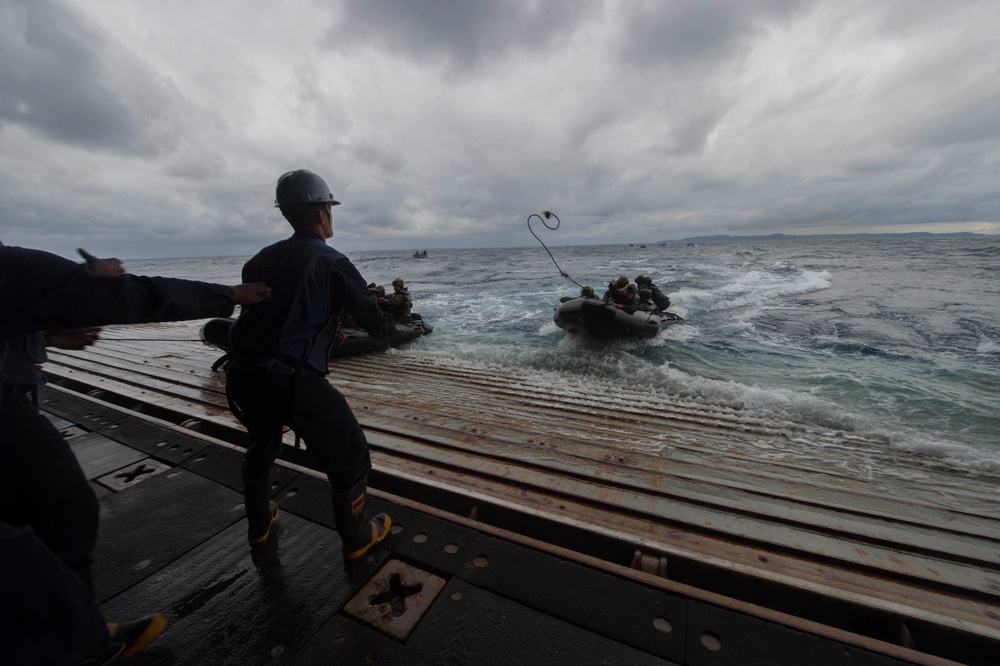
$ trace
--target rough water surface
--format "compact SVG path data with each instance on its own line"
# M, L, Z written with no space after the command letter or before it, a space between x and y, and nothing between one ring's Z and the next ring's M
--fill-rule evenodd
M561 275L542 246L494 249L430 249L426 259L414 259L411 251L360 252L349 255L367 280L387 285L395 276L405 278L417 311L436 326L433 334L396 353L480 372L508 368L546 385L551 394L613 408L643 409L643 402L691 407L729 421L734 418L784 433L788 447L758 452L762 458L808 460L816 464L850 468L864 478L865 466L893 464L894 472L918 480L931 468L946 468L963 476L1000 476L1000 238L795 240L720 243L550 247L559 267L580 285L592 285L601 295L609 278L649 274L673 302L671 309L687 319L644 344L599 346L567 337L551 320L560 296L577 295L580 287ZM247 256L127 261L129 271L235 283ZM615 388L627 386L628 404L623 404ZM656 442L635 443L649 453Z

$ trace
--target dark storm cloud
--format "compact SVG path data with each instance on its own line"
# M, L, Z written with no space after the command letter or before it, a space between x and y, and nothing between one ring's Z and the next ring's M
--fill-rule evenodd
M420 0L288 0L186 4L0 0L0 239L72 251L78 245L127 255L246 254L288 233L272 205L275 177L291 168L310 168L324 176L339 199L335 243L341 250L529 244L525 217L549 208L563 219L555 243L650 241L711 233L840 232L894 225L893 230L998 230L1000 215L996 165L1000 163L1000 61L996 41L1000 12L996 3L944 3L919 0L749 0L745 2L653 0L467 2Z
M629 64L642 66L685 65L699 62L713 64L749 47L753 38L775 22L785 22L806 3L802 0L747 0L739 2L728 0L702 0L698 2L683 0L653 0L648 2L624 3L622 9L625 19L620 37L622 54Z
M452 70L474 70L484 62L516 50L533 51L546 48L559 38L569 33L583 20L591 16L602 4L596 0L563 0L535 2L508 0L501 2L467 2L463 0L346 0L343 5L343 17L330 31L330 46L336 50L365 46L388 50L420 61L443 62Z
M153 110L161 104L161 93L137 75L131 82L137 88L131 92L139 104L127 105L106 79L106 71L100 55L113 55L112 42L72 7L61 6L47 0L5 0L0 6L0 122L19 124L52 140L85 148L136 154L156 153L157 148L146 126L149 119L137 112L144 110L151 111L154 118L159 115Z

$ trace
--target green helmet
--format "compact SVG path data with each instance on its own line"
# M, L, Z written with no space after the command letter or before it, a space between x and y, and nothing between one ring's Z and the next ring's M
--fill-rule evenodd
M328 203L339 206L340 202L335 199L325 181L313 172L306 170L296 170L284 174L277 180L275 207L282 207L314 203Z

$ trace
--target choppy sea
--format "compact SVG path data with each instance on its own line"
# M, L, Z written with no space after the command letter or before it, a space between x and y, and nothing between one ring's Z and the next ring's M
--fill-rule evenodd
M710 243L551 247L552 258L541 245L496 249L429 249L427 259L413 259L413 250L348 253L366 280L388 285L394 277L403 277L414 299L414 310L434 325L434 332L400 353L433 356L437 362L508 364L545 373L557 394L561 383L606 387L609 380L648 389L661 400L682 399L746 414L746 418L858 434L883 444L888 455L928 457L963 474L1000 476L1000 237L959 238L795 240ZM577 283L593 285L600 296L608 281L620 275L649 274L673 302L671 309L686 318L649 342L600 348L568 339L552 320L559 297L579 294ZM126 261L129 271L236 284L247 256Z

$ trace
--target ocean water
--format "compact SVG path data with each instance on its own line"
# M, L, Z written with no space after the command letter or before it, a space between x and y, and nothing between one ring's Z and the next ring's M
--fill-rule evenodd
M349 255L366 280L388 285L397 276L405 278L417 311L435 326L434 333L398 353L432 356L438 362L512 365L604 392L609 381L647 388L655 400L685 400L744 414L745 418L859 435L884 447L886 456L925 458L965 475L1000 475L1000 237L950 239L797 240L718 243L550 247L555 262L541 245L516 248L431 250L427 259L414 259L411 251L355 252ZM649 274L673 302L671 309L686 318L649 342L599 347L570 339L551 321L559 297L579 294L579 285L590 284L601 294L609 278ZM235 284L246 256L127 261L130 272L174 276Z

